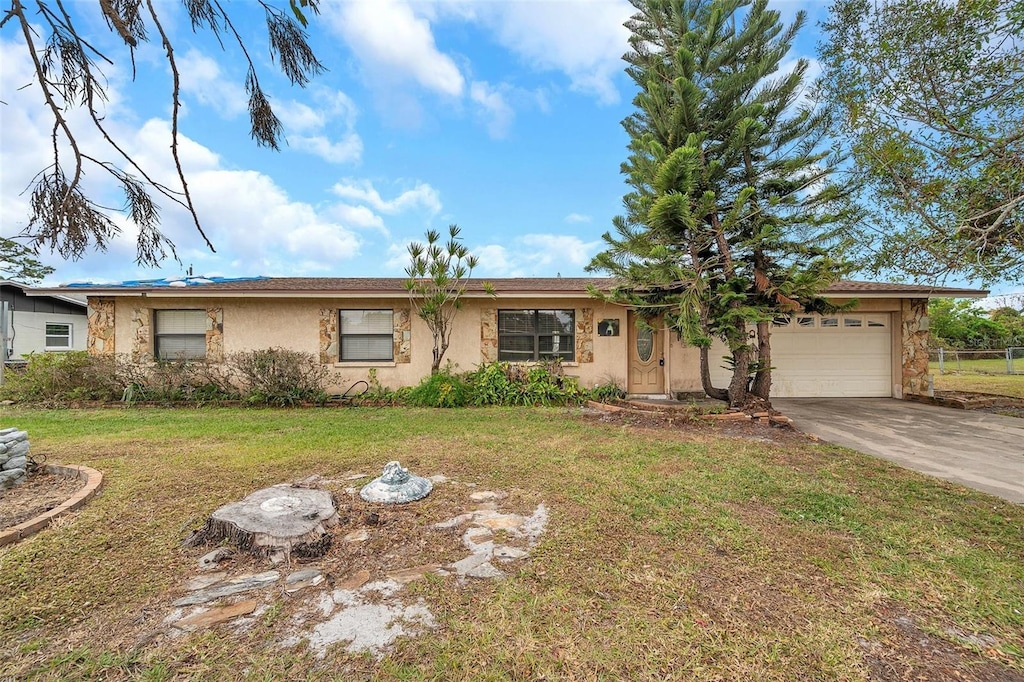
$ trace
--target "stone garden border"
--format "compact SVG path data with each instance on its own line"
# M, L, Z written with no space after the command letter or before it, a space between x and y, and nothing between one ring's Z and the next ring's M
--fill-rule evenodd
M781 425L792 425L792 419L779 413L759 412L728 411L723 413L716 413L693 415L698 419L708 421L747 421L768 423L769 422ZM681 413L687 410L686 406L672 407L665 409L644 409L650 407L643 403L627 401L627 406L620 406L594 401L587 401L585 406L611 413L624 413L642 416L671 417L673 413Z
M103 473L89 467L74 465L45 465L44 470L48 473L52 474L79 478L86 481L86 485L66 501L54 508L34 518L11 527L0 530L0 547L15 543L37 533L47 527L54 519L79 509L92 499L101 488L103 483Z

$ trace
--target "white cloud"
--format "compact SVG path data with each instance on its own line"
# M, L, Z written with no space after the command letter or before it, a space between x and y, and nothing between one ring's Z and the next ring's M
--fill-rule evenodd
M300 274L335 269L358 255L364 240L332 212L292 198L268 176L257 171L225 169L220 155L186 136L179 135L179 151L191 192L204 228L219 252L209 252L186 211L166 198L154 196L161 207L161 230L174 242L185 267L194 263L197 271L220 272L231 275L266 274ZM26 197L21 193L48 158L51 126L34 87L19 89L31 80L31 66L20 44L0 40L0 89L6 102L0 142L4 171L0 179L0 212L4 236L15 234L25 225L29 212ZM110 242L107 253L87 253L79 261L67 262L45 251L40 258L59 269L52 280L61 281L76 279L115 280L179 274L180 265L165 261L163 271L143 270L134 264L136 231L120 213L110 217L123 231ZM180 186L170 154L170 126L167 120L152 119L139 126L131 118L132 112L121 108L109 110L104 122L112 137L156 180L172 188ZM100 158L117 158L80 111L70 111L67 117L78 132L77 142L84 152ZM121 203L120 192L109 175L87 166L87 191L94 199L110 206ZM113 101L119 101L118 82L111 81L108 92Z
M307 152L328 162L340 164L358 160L361 156L363 148L361 137L353 133L347 135L339 141L332 141L325 136L321 135L304 136L298 135L288 137L289 146L295 149Z
M176 60L181 80L181 89L184 94L194 96L197 101L216 110L224 118L234 118L246 112L248 108L248 97L243 87L223 76L220 67L216 61L194 49L189 49L184 55L178 56Z
M427 183L417 183L414 188L403 192L393 199L389 200L384 200L369 180L361 180L348 179L334 185L332 191L338 196L356 203L369 206L382 213L394 214L417 208L421 209L431 215L440 212L442 206L438 192Z
M534 276L552 276L563 271L577 271L586 266L601 247L601 241L586 242L574 235L528 234L517 239L509 246L491 244L472 249L480 261L479 276L498 276L511 277Z
M491 137L497 139L506 137L516 114L506 100L503 93L486 82L472 82L470 90L470 98L477 103L486 115L488 132Z
M623 24L634 11L628 0L538 0L530 1L475 3L470 7L464 5L446 6L454 15L464 18L472 17L491 29L500 43L523 58L536 69L562 71L569 79L573 90L598 97L599 102L607 104L619 102L619 94L613 81L623 70L621 59L628 47L628 33Z
M426 89L448 96L461 97L466 82L453 59L438 49L428 18L415 12L412 4L403 0L375 0L325 4L322 8L324 17L335 33L342 37L368 73L368 78L383 77L388 81L412 79ZM424 9L419 4L415 9Z
M563 219L567 223L573 224L584 223L589 223L593 220L591 216L574 212L568 215Z

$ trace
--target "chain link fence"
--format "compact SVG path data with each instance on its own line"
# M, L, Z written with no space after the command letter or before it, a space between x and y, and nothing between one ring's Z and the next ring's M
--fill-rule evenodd
M1011 347L1003 349L972 349L968 350L939 348L930 352L930 363L938 368L938 374L1002 374L1006 375L1019 374L1024 375L1024 347Z

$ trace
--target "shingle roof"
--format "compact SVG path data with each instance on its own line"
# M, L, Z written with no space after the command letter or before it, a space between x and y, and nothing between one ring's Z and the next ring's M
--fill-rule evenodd
M143 280L110 284L77 283L46 291L54 293L88 293L93 295L142 293L148 291L166 293L174 289L188 296L211 294L295 295L405 295L405 278L252 277L248 278L215 278L188 277L176 279ZM492 284L499 295L511 294L565 294L578 295L587 292L588 285L608 291L616 281L612 278L556 278L475 278L467 281L467 290L472 293L483 293L485 282ZM919 297L982 297L988 294L986 290L893 283L854 281L835 282L824 292L842 297L870 296Z

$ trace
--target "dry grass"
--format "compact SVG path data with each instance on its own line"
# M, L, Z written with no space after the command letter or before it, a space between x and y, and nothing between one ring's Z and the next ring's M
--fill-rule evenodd
M29 430L34 450L54 462L86 464L105 472L107 489L72 520L0 552L0 675L47 679L685 679L704 680L1019 679L1024 666L1024 508L777 429L657 424L621 416L586 416L577 410L169 410L21 411L5 409L4 422ZM248 631L236 633L224 627L175 639L153 636L203 549L182 549L180 541L214 509L263 486L317 474L338 480L354 472L374 472L392 458L413 470L509 492L509 508L524 512L543 500L552 511L549 528L527 562L505 581L458 584L451 578L431 578L406 588L426 600L441 627L425 636L403 640L381 660L334 650L320 662L302 647L278 648L297 605L278 598ZM324 560L339 577L363 565L379 574L392 554L404 565L451 559L445 537L420 532L465 504L465 489L441 486L423 504L387 511L390 533L359 556L333 552ZM952 632L985 635L986 646L969 645ZM347 532L366 510L346 507Z

